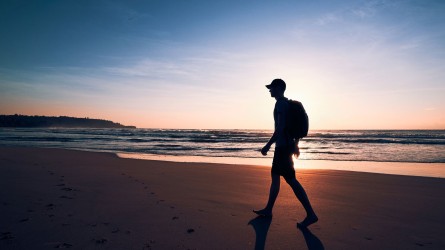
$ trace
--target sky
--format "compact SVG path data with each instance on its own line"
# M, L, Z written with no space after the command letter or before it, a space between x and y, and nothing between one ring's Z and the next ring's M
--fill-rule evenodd
M5 0L0 2L0 114L14 114L85 117L105 119L142 128L225 129L273 129L273 109L275 101L264 86L276 78L282 78L287 84L286 97L302 101L310 118L310 129L445 129L445 9L445 1L398 1L317 1L277 0L273 1L193 0L185 1L175 0L117 1L57 0L37 1Z

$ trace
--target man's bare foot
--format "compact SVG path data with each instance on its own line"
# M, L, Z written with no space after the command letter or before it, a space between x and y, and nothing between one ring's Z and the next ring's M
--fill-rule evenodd
M272 215L271 211L265 210L267 209L264 209L260 210L254 210L252 211L258 215L266 217L271 217Z
M302 228L308 227L308 226L317 222L318 220L318 218L315 214L311 216L307 216L302 222L297 223L297 227Z

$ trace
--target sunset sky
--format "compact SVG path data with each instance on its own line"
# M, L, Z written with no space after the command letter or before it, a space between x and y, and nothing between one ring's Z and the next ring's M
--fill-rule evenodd
M273 100L264 86L276 78L282 78L288 84L286 96L302 101L310 117L311 129L445 129L445 1L293 1L289 0L267 1L179 1L78 1L20 1L0 1L0 114L61 115L107 119L124 124L145 128L178 128L273 129Z

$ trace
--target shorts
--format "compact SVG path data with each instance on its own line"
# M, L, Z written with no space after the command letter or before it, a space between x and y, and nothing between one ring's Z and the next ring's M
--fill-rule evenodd
M291 147L276 147L275 151L272 164L272 168L271 173L276 174L283 176L286 180L290 179L295 178L295 173L293 161L292 157L293 153L293 151Z

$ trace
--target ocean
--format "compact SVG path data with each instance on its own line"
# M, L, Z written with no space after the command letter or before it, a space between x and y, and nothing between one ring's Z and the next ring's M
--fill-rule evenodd
M164 129L77 129L55 128L0 128L0 146L46 147L117 153L126 157L143 158L155 156L205 157L210 162L221 162L217 159L242 159L244 163L258 159L266 160L270 164L273 150L266 156L262 156L259 151L272 135L272 131L266 130L186 130ZM314 130L300 142L301 153L300 160L357 161L429 163L445 163L445 130Z

